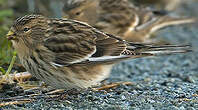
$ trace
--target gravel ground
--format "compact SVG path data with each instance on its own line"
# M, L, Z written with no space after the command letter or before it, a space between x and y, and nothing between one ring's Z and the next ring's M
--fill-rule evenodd
M51 109L49 110L58 109L89 109L98 110L108 109L112 110L117 109L129 110L127 109L141 110L143 109L148 110L148 109L152 110L156 109L161 110L168 110L166 109L175 110L194 110L198 109L198 44L198 23L191 25L186 25L174 27L167 28L157 33L157 35L169 42L174 43L180 44L189 43L193 45L195 52L179 55L168 56L137 59L120 63L113 68L110 78L106 81L110 82L123 81L129 81L133 83L132 85L122 85L114 89L111 89L107 91L100 91L94 92L91 90L84 91L77 95L73 95L67 96L64 100L56 101L41 99L31 103L22 104L18 105L6 106L1 109ZM191 0L192 2L184 4L177 12L178 14L183 15L195 16L198 17L198 2Z

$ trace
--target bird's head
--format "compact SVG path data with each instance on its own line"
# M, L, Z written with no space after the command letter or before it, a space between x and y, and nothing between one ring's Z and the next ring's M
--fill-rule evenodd
M40 15L26 15L26 16L19 18L16 20L10 29L7 35L8 41L9 39L12 43L12 45L17 52L19 56L23 58L28 56L28 55L32 54L35 48L42 44L42 39L46 38L45 37L45 34L47 30L48 26L48 19Z
M63 11L63 16L64 18L73 19L89 23L90 25L94 25L96 23L97 17L97 11L99 11L98 8L99 0L68 0L65 4L62 11Z
M7 35L8 40L11 40L15 49L16 46L26 45L24 46L30 47L34 46L35 43L39 42L39 40L43 37L45 32L47 28L47 23L46 18L40 15L28 15L17 19L14 23L10 29L10 30Z

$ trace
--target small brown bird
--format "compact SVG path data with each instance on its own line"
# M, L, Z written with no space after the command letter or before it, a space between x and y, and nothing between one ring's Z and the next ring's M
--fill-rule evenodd
M154 56L170 54L177 53L183 53L191 51L191 47L187 45L180 46L172 45L167 45L157 46L145 44L129 42L123 40L117 37L110 34L104 33L96 29L85 23L74 20L64 19L47 18L43 16L39 15L27 15L16 20L7 35L8 39L12 41L13 46L17 52L20 60L23 66L34 76L50 85L55 88L68 89L76 88L77 89L87 88L97 84L101 81L108 77L111 70L112 65L119 62L124 60L143 57L150 56Z
M193 18L179 17L168 15L168 13L161 11L154 11L150 9L141 7L137 7L127 0L68 0L65 4L65 5L63 9L63 16L67 17L68 18L86 22L92 26L102 31L107 32L114 35L119 36L126 40L136 42L147 42L150 38L151 34L165 27L172 25L176 25L180 24L191 23L195 21L195 19Z

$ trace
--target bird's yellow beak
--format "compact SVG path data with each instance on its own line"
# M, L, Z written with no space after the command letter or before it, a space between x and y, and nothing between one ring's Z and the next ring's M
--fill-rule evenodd
M9 31L7 35L8 40L12 40L16 38L16 36L14 36L14 32L10 31Z
M65 15L67 14L63 15L63 18L67 18L68 20L69 16L70 15Z

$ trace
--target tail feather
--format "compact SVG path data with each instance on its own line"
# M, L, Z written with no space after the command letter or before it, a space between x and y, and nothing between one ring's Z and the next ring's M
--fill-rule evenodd
M153 33L159 30L168 26L178 25L183 24L193 23L197 21L197 19L195 18L177 18L166 16L165 17L161 17L154 25L153 23L153 26L150 31L150 33Z
M164 45L160 46L150 45L139 43L128 43L128 46L125 51L122 52L121 55L117 56L111 56L93 57L89 58L88 60L77 64L110 64L114 64L114 63L129 59L139 58L151 56L156 56L169 55L178 53L182 53L191 52L192 50L191 45Z
M163 28L170 26L185 24L197 22L197 19L195 18L179 18L167 16L162 16L157 18L156 18L144 24L140 25L136 27L136 30L143 31L145 31L151 34L152 33L153 33Z
M129 43L129 45L127 49L128 50L137 55L150 56L168 55L172 54L181 53L192 52L192 46L190 45L163 45L159 46L151 45L143 44L133 43Z

